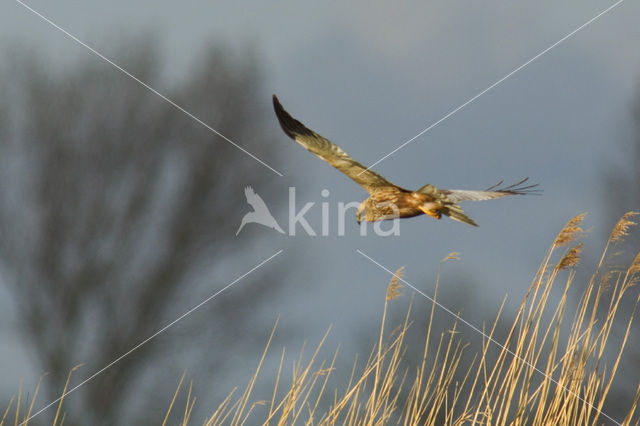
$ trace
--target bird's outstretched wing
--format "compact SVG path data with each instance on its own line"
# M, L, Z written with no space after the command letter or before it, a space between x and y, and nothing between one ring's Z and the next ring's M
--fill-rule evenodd
M502 181L485 190L440 190L450 201L455 203L461 201L480 201L494 199L512 195L533 195L538 194L542 191L538 189L537 190L538 184L522 185L530 179L527 177L516 183L506 187L500 188Z
M251 186L247 186L245 189L245 194L248 204L251 205L256 212L268 211L268 209L261 197L257 194L255 192Z
M291 116L282 106L275 95L273 95L273 104L276 115L284 132L301 145L351 178L369 192L381 187L396 186L377 173L367 169L366 167L354 160L338 146L327 139L309 129L300 122Z

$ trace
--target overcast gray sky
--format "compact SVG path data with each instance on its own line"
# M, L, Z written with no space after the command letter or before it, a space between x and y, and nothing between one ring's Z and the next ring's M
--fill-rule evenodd
M355 252L358 248L393 270L405 265L406 279L429 293L439 260L452 251L461 252L461 261L448 267L453 275L471 276L482 289L468 289L490 310L507 292L514 301L522 298L542 256L563 224L578 213L591 212L587 224L604 228L606 211L600 207L603 172L624 163L621 141L629 135L630 106L637 92L640 72L639 2L627 0L374 168L401 187L416 188L426 183L446 188L484 189L502 179L512 183L527 175L545 189L542 197L519 197L465 206L468 214L481 225L477 229L446 219L437 222L424 216L401 222L401 237L358 237L355 220L347 220L347 237L285 237L267 229L247 227L243 232L265 233L265 239L255 252L255 264L282 247L285 251L275 267L292 269L292 290L281 306L269 306L263 315L271 322L280 314L284 325L302 325L308 338L316 341L330 323L337 325L336 342L376 318L389 275ZM32 1L27 4L93 47L109 56L117 36L156 33L170 68L169 78L179 78L201 49L212 40L223 40L239 52L251 45L266 66L268 92L276 93L289 111L314 130L333 140L359 161L370 165L613 4L602 0L505 2L490 0L479 2L446 0L426 2L341 2L153 1ZM265 168L263 178L282 181L281 195L268 201L281 224L286 223L288 187L305 183L297 194L299 202L316 201L308 220L319 230L321 191L329 188L332 210L338 202L361 201L366 195L362 189L282 135L274 116L264 139L277 141L273 148L292 159L280 178ZM63 68L75 58L92 54L16 2L8 0L0 4L0 39L5 46L19 41L24 47L35 46ZM16 342L1 349L2 371L13 383L30 372L15 368L20 339L10 325L0 327L3 342ZM237 191L229 196L243 197L242 187L250 184L260 193L260 182L244 182L239 175ZM593 235L588 245L597 253L603 243ZM248 269L244 259L237 272L228 271L234 277ZM264 107L270 109L270 93L265 93ZM227 143L213 135L212 143Z

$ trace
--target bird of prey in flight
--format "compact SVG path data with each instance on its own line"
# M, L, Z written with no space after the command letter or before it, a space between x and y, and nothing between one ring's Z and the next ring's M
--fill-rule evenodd
M511 195L521 195L538 193L537 185L524 185L528 178L523 179L512 185L500 188L502 181L486 190L465 190L439 189L429 183L414 191L402 188L392 183L379 174L367 168L353 159L338 146L327 139L311 130L290 115L282 106L277 97L273 94L273 103L276 115L282 128L286 134L308 150L345 174L359 184L369 193L369 197L360 204L356 212L356 218L359 224L362 220L374 222L380 220L412 217L425 214L438 219L445 215L455 220L475 226L479 226L463 212L458 202L463 201L479 201L493 199Z

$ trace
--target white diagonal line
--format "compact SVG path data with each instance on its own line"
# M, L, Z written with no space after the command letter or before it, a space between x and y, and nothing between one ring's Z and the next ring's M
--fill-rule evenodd
M21 426L26 425L30 420L60 401L62 399L90 381L132 353L165 331L226 290L283 252L282 249L277 252L254 267L221 289L190 309L180 316L160 329L156 332L123 354L104 367L97 371L77 385L71 388L58 398L45 406L18 425Z
M489 341L497 346L545 377L556 385L574 396L602 415L616 424L622 426L622 424L605 413L568 388L564 386L550 376L546 375L544 372L527 361L481 330L477 327L432 298L375 260L358 249L355 249L358 253L379 267L384 270L427 299L475 331L480 334Z
M73 40L135 81L170 104L177 109L217 135L269 169L278 175L282 177L283 174L269 165L265 162L235 142L212 127L193 114L134 75L95 49L90 46L31 7L20 0L14 0L19 4Z
M416 135L399 146L363 170L360 174L364 173L418 138L458 112L459 111L473 102L477 99L497 86L560 44L616 7L625 0L619 0L612 5L574 30L521 65L482 91L451 111Z

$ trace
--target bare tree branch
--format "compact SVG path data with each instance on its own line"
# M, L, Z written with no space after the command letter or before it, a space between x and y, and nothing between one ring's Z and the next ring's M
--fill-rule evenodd
M104 366L161 327L181 295L189 294L201 264L223 267L225 260L247 248L234 236L240 214L245 208L241 188L251 182L268 182L262 168L232 146L121 74L90 57L77 64L70 72L48 72L45 64L27 55L12 65L13 74L2 79L14 94L0 109L0 165L9 165L0 174L0 259L24 325L43 369L50 372L49 395L56 397L70 369L79 362L87 362L87 372ZM174 87L170 96L224 134L230 135L265 159L269 157L262 132L263 116L256 103L262 78L253 57L233 58L220 47L211 49L183 83ZM148 365L167 346L153 340L82 390L84 398L77 398L65 424L85 424L89 418L109 424L124 417L124 403ZM140 43L120 53L120 63L150 85L160 84L162 64L151 43ZM277 283L273 276L262 277L249 283L258 296ZM218 315L242 323L247 310L218 307ZM213 350L194 342L193 350ZM228 299L247 297L243 291Z

